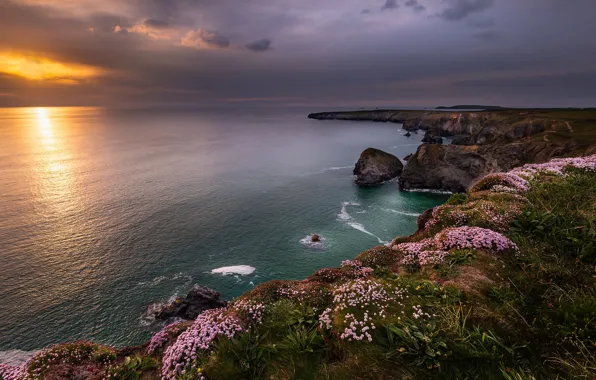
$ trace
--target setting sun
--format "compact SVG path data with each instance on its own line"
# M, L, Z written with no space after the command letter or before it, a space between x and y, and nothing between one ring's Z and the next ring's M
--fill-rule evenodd
M95 67L77 64L59 62L47 58L34 56L0 53L0 73L15 75L31 80L50 81L68 84L76 84L78 81L98 76L101 71Z

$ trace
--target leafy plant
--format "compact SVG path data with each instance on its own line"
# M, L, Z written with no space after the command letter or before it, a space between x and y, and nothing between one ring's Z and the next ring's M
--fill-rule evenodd
M419 325L410 321L401 328L392 324L385 326L386 338L386 346L390 349L385 357L390 358L396 356L412 356L414 365L424 365L428 368L436 368L440 366L440 359L445 358L451 354L446 343L440 335L435 323L433 321Z
M268 333L260 334L252 329L246 332L238 335L232 339L220 339L214 346L214 351L215 355L203 371L207 377L217 379L227 379L231 378L240 379L258 379L262 378L265 371L270 364L272 359L272 355L278 352L276 345L268 344L266 341Z
M457 193L452 195L451 195L449 199L446 202L446 204L451 205L461 205L465 204L468 200L468 195L464 193Z
M143 372L157 368L158 364L156 360L148 356L142 357L137 356L133 357L127 356L120 365L107 371L111 378L126 380L136 380L141 378Z
M288 351L292 354L296 354L300 355L305 354L310 354L323 352L326 348L325 341L319 332L313 327L309 329L304 326L299 327L291 330L279 346L280 348Z

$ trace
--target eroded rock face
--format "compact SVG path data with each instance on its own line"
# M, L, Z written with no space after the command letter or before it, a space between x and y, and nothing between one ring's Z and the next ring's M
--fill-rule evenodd
M497 171L498 167L495 163L478 153L478 147L470 147L434 144L425 144L420 146L413 157L409 159L399 180L400 188L405 190L414 189L432 189L456 192L464 192L479 176Z
M473 182L480 177L495 172L507 171L530 162L542 163L558 156L562 156L574 151L578 147L576 142L570 141L563 143L537 142L532 141L517 143L482 145L449 145L425 144L419 147L417 151L407 162L399 181L400 188L404 190L417 189L431 189L455 192L465 192Z
M395 156L377 149L369 148L362 152L353 172L357 177L355 181L357 185L364 186L374 186L397 177L403 172L403 163Z
M156 320L166 320L172 318L179 318L189 320L194 320L201 313L206 310L223 307L227 305L226 301L220 300L220 296L218 292L203 286L195 285L190 291L185 298L179 297L167 304L151 305L146 314L151 314Z
M443 142L443 138L430 132L426 132L426 133L423 139L422 140L423 143L434 144L442 144Z

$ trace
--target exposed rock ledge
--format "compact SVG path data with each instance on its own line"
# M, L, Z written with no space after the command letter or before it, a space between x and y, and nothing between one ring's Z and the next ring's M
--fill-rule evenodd
M369 148L362 152L353 172L357 177L355 181L357 185L364 186L374 186L397 177L402 173L404 167L401 161L395 156L377 149Z
M563 144L542 142L526 142L501 145L477 145L465 146L430 144L425 144L419 147L417 151L407 162L399 181L400 188L404 190L419 189L431 189L455 192L465 192L476 179L491 173L505 171L532 162L540 163L545 162L554 157L568 154L578 147L575 141L569 141Z
M193 320L201 313L206 310L223 307L227 305L226 301L220 300L220 294L213 290L196 284L190 291L185 298L179 297L166 304L154 304L150 306L145 314L159 320L165 320L173 318L179 318L189 320Z

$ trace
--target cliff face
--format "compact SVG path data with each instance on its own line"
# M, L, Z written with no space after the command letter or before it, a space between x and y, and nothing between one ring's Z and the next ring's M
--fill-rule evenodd
M372 111L338 112L312 114L308 116L313 119L361 120L402 123L406 130L426 130L429 137L425 142L435 142L430 136L453 137L451 145L443 147L420 147L414 156L407 163L400 179L400 187L407 190L421 188L462 192L475 180L486 174L510 169L528 163L543 163L554 157L589 154L596 150L596 111L589 110L497 110L474 112L416 111L396 110L376 110Z
M426 144L419 147L417 151L407 162L399 180L400 188L404 190L419 189L431 189L454 192L465 192L474 181L483 176L491 173L507 171L515 167L533 162L540 163L545 162L554 157L563 156L575 150L578 146L577 142L570 141L565 143L533 142L525 142L505 144L481 145L448 145Z

